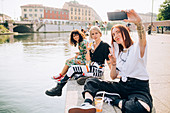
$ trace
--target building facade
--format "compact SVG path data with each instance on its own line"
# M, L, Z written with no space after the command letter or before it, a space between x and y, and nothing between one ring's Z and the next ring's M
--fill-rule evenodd
M29 5L25 5L21 6L21 10L22 14L21 12L22 16L21 14L22 19L30 21L36 20L37 21L43 18L44 16L44 6L39 4L27 4Z
M4 14L0 14L0 22L5 22L7 20L11 20L11 17L7 15Z
M102 21L101 17L97 14L95 10L90 7L89 6L80 4L76 1L71 1L69 2L65 2L64 6L63 4L63 9L65 9L69 10L69 20L72 22L77 22L86 23L90 23L96 21L96 20L101 21Z
M69 19L69 11L65 9L54 8L52 7L47 7L40 4L27 4L29 5L25 5L21 6L21 9L22 13L21 18L24 20L30 21L41 22L55 24L66 23Z
M151 22L151 18L153 23L154 22L155 22L157 18L157 15L155 14L154 13L152 17L152 13L144 13L146 14L142 13L138 13L141 18L143 22Z
M43 21L45 22L59 24L63 24L69 21L69 11L65 9L54 8L50 7L44 7L44 17Z

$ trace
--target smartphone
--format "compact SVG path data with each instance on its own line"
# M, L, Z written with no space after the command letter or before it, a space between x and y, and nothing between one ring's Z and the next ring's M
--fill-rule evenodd
M125 12L107 12L108 20L111 21L121 20L128 19L127 17L127 13Z

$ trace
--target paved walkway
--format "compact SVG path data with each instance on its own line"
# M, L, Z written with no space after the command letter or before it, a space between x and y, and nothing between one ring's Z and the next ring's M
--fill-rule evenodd
M156 113L170 113L170 34L154 34L150 35L147 35L148 45L148 60L147 69L150 76L150 82L151 94L153 97L153 103L156 110ZM69 112L68 111L68 108L72 106L79 105L83 102L83 99L81 93L83 91L83 87L78 85L75 81L70 81L68 84L67 89L66 106L65 113ZM101 113L114 113L114 108L105 104L104 107L104 111ZM110 43L110 33L107 34L109 35L103 35L103 40L109 43ZM109 74L109 70L107 66L106 67L105 74L105 78L106 80L110 80ZM121 113L120 110L119 111L116 107L116 112L119 113ZM132 33L132 37L137 35L134 33Z

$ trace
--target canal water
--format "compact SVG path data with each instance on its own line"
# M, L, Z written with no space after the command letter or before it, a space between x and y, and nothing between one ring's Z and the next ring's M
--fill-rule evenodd
M51 76L55 75L61 71L64 65L66 59L71 57L75 54L71 51L77 49L69 46L69 33L42 33L38 34L36 33L34 34L22 34L15 36L11 35L8 43L0 44L0 113L64 113L65 106L66 86L61 97L50 97L45 95L45 90L49 89L55 86L56 82L51 79Z
M78 51L76 47L71 47L69 44L69 33L35 33L31 34L20 34L15 36L11 35L9 39L8 43L0 44L0 113L64 113L65 108L66 86L64 87L62 97L50 97L44 94L46 90L56 86L56 82L51 79L51 75L52 76L60 72L65 64L65 60L75 55L74 51ZM111 39L110 36L110 31L106 34L103 33L102 40L110 44Z

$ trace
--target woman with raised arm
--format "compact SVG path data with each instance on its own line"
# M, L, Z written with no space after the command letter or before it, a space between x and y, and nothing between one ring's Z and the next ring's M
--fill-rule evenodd
M95 113L96 111L95 107L91 105L98 91L105 91L105 96L113 100L109 102L111 105L119 107L121 109L122 113L150 113L152 110L152 98L150 93L149 82L149 78L148 74L146 70L147 56L147 46L146 35L142 21L138 14L133 10L127 10L124 12L127 12L128 19L124 20L126 22L130 22L135 24L137 28L138 36L138 40L139 41L135 42L132 40L126 27L122 25L116 25L112 27L111 32L112 42L112 46L114 41L118 44L119 48L118 52L118 56L115 57L114 50L114 46L113 48L110 52L109 58L111 62L112 66L111 67L110 77L113 79L117 78L118 74L121 77L119 82L107 81L102 81L98 79L94 78L91 78L87 79L84 87L83 96L85 99L84 103L79 107L73 107L69 109L69 113L75 113L75 111L86 113ZM116 95L109 95L109 93L113 93Z

